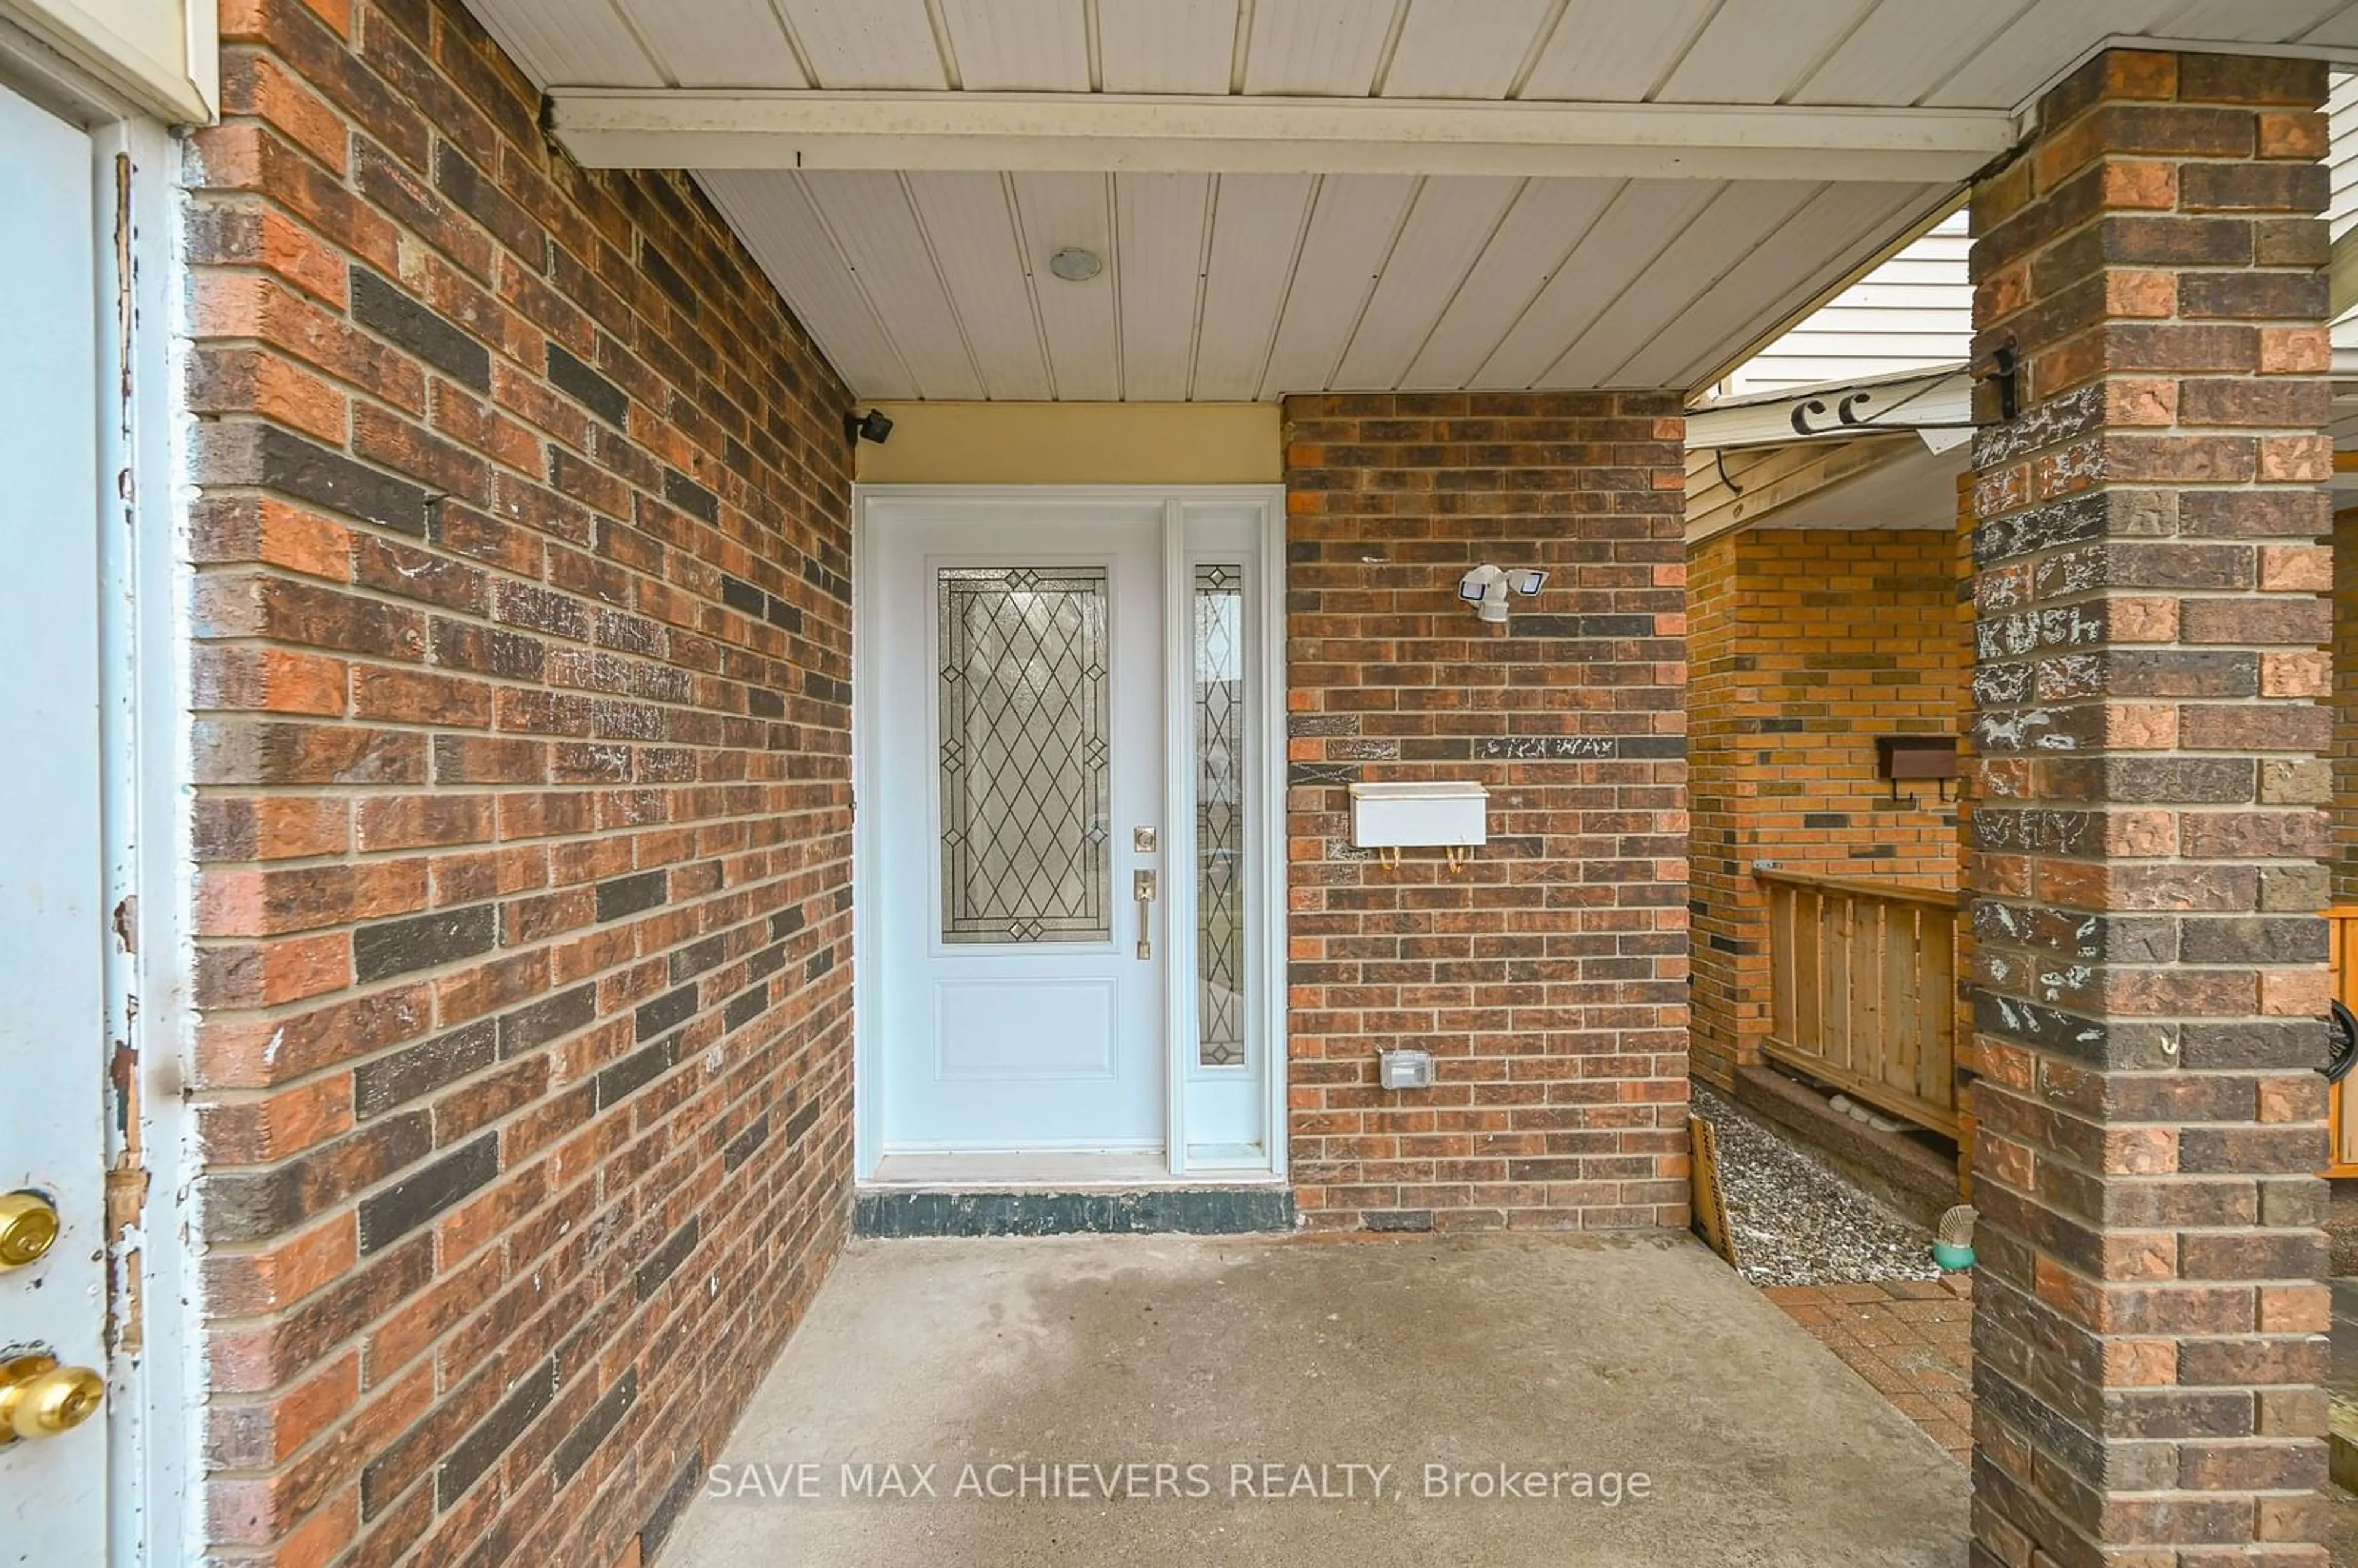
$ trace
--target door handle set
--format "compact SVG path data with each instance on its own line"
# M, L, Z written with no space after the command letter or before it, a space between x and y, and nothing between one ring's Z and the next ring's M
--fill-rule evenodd
M0 1272L29 1265L46 1255L57 1239L62 1226L56 1207L44 1195L30 1191L19 1191L0 1195Z
M1135 956L1140 961L1152 958L1152 906L1158 893L1158 874L1152 868L1133 871L1132 895L1138 907L1139 929ZM1155 855L1158 849L1158 831L1153 826L1139 826L1132 828L1133 852L1142 855Z
M18 1442L53 1437L80 1426L103 1405L105 1380L91 1368L61 1366L55 1355L40 1352L16 1356L0 1364L0 1449Z
M56 1356L44 1350L23 1350L0 1362L0 1448L17 1442L52 1437L81 1425L103 1406L105 1391L104 1379L92 1368L62 1366ZM26 1267L46 1256L61 1234L61 1220L54 1204L38 1192L20 1191L0 1195L0 1273Z
M1138 906L1139 926L1136 957L1142 961L1152 957L1152 907L1157 895L1158 878L1155 870L1141 869L1133 871L1133 896Z

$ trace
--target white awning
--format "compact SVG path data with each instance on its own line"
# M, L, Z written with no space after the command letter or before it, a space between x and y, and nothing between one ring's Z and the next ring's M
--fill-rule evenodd
M1686 443L1690 449L1726 450L1790 444L1800 441L1852 440L1880 433L1907 432L1918 435L1930 451L1942 452L1964 443L1973 433L1972 378L1961 365L1860 382L1833 384L1721 404L1690 414Z

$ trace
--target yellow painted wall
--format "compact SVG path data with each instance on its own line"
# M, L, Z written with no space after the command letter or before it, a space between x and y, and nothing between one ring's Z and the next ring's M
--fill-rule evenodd
M889 443L860 445L856 477L868 483L1151 484L1276 483L1283 478L1280 408L1274 404L888 402L877 404L895 423Z

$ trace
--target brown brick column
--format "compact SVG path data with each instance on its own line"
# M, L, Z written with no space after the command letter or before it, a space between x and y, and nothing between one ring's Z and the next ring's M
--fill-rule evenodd
M2094 60L2049 94L2027 153L1975 192L1977 362L2011 341L2022 362L2020 417L1983 433L1978 454L1976 788L1966 867L1976 935L1980 1242L1974 1529L1977 1565L2312 1563L2323 1411L2322 1159L2325 838L2329 606L2326 286L2324 68L2315 62L2118 51Z

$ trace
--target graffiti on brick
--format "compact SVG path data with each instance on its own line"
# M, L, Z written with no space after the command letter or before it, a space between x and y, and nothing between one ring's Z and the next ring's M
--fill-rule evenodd
M2102 947L2101 935L2104 922L2098 917L2090 915L2074 928L2074 936L2082 943L2078 950L2081 957L2093 957L2099 956Z
M1985 567L2017 557L2101 537L2107 532L2111 508L2109 496L2092 492L1982 523L1974 535L1976 562Z
M1994 516L2023 507L2033 500L2028 467L2017 466L1984 470L1974 483L1974 504L1977 516Z
M2081 441L2040 454L2031 463L2031 482L2036 498L2043 500L2082 492L2103 481L2108 470L2108 457L2102 440Z
M1985 570L1974 583L1974 600L1977 611L1983 614L1992 614L2017 609L2029 602L2033 597L2031 574L2027 567L2018 564Z
M1613 758L1619 754L1617 738L1603 736L1521 736L1518 737L1485 737L1476 742L1476 756L1487 760L1532 761L1582 760Z
M2114 553L2108 545L2085 545L2059 552L2037 562L2035 596L2041 599L2057 599L2105 587Z
M2094 383L2037 407L2011 423L1985 428L1975 437L1975 467L1984 469L2009 462L2041 449L2082 437L2104 424L2105 384Z
M1976 843L1982 848L2071 855L2080 852L2096 821L2091 813L2032 808L2013 810L1976 810L1972 816Z
M1974 903L1971 915L1971 925L1977 941L1985 942L2007 939L2022 940L2022 915L2012 906L1993 899L1981 899Z
M2103 1058L2107 1040L2107 1032L2103 1022L2028 1000L2006 996L1983 987L1974 995L1975 1023L1978 1031L2093 1061Z
M1974 793L1992 798L2001 799L2025 797L2028 781L2020 777L2020 770L2003 766L1990 766L1976 770Z
M2097 644L2104 640L2108 622L2101 607L2072 604L1985 619L1975 625L1977 654L1984 661L2017 657L2051 648Z
M1984 945L1985 968L1995 968L2004 961L1989 952L1990 945L2002 943L2039 949L2075 960L2093 960L2104 955L2104 923L2101 917L2075 912L2017 906L1993 900L1980 900L1972 912L1972 926L1977 942Z
M2048 709L2035 708L1998 713L1984 713L1977 716L1974 728L1977 747L1985 752L2009 752L2028 750L2074 751L2079 746L2075 736L2053 730L2058 718Z
M563 749L574 774L616 780L628 778L632 752L624 746L590 743L582 743Z
M2040 661L2035 665L2037 696L2042 701L2058 702L2101 694L2106 684L2106 664L2102 654L2074 654Z
M2038 986L2041 1000L2050 1002L2061 1002L2068 993L2075 994L2084 990L2094 977L2094 970L2087 965L2075 964L2061 969L2044 971L2039 976Z
M2028 662L1999 665L1981 665L1974 671L1973 687L1976 705L1983 708L2013 707L2028 700L2033 694L2036 665Z

